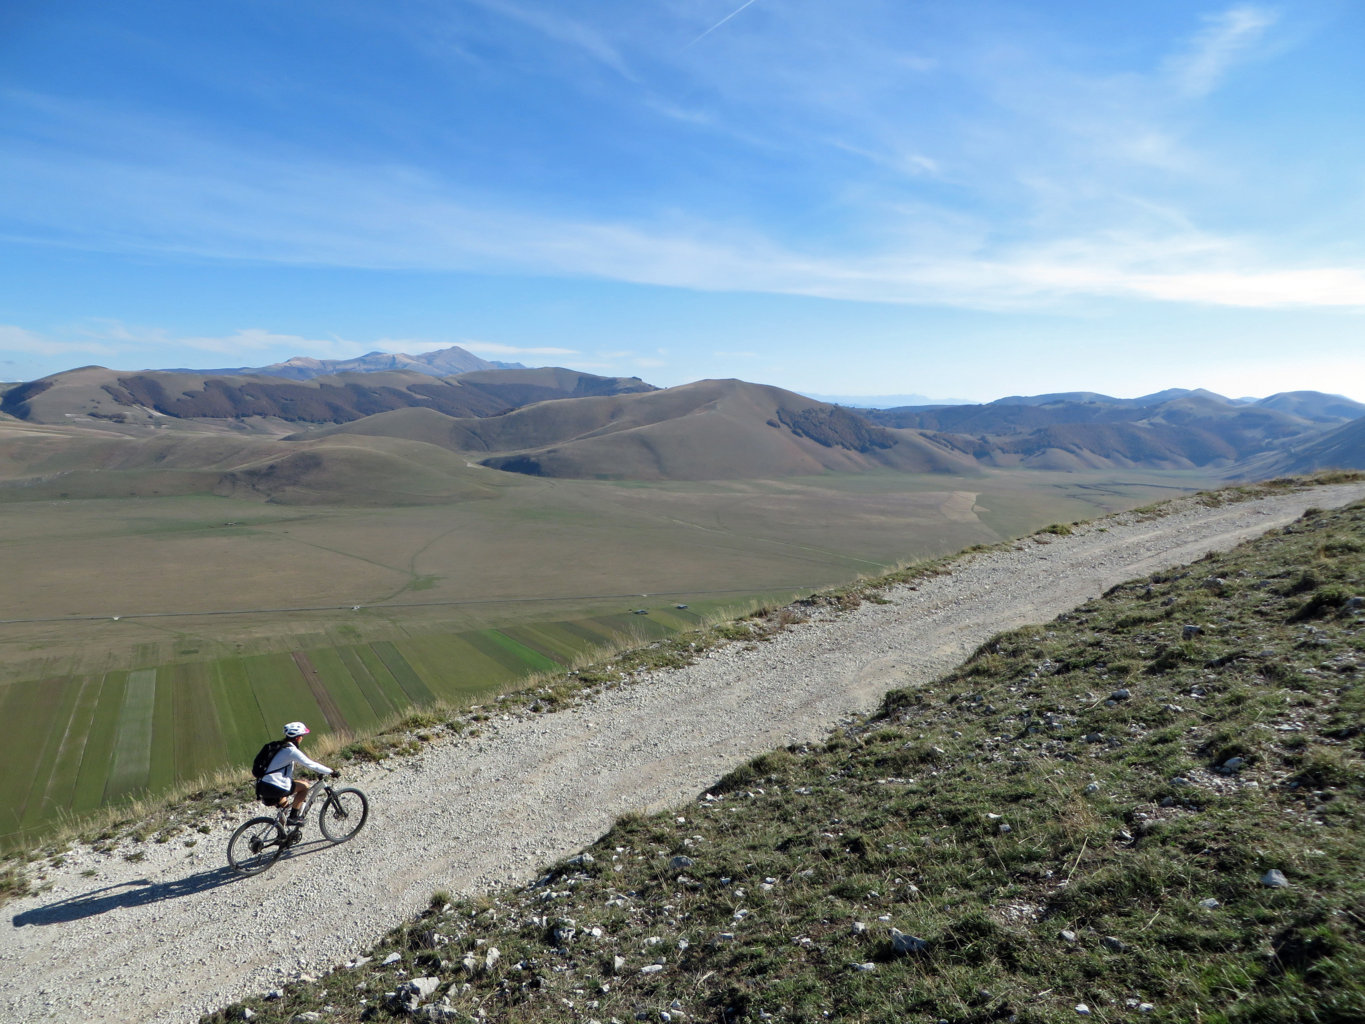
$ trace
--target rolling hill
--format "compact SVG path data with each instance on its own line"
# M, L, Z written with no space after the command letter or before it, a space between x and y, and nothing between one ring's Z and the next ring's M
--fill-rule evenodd
M492 416L546 398L610 394L655 390L637 378L609 378L554 368L530 370L482 370L447 378L411 371L378 371L340 374L295 382L260 376L214 376L210 374L167 371L124 373L100 367L84 367L13 387L0 398L0 411L27 422L89 425L122 430L155 427L249 430L282 433L300 423L342 423L399 408L426 407L454 416Z
M459 451L483 454L482 465L529 475L592 479L679 480L760 478L888 468L911 472L979 473L970 455L921 432L876 427L850 411L775 388L733 380L712 380L652 392L541 402L497 417L451 419L446 423L416 410L385 414L325 431L329 435L377 435L417 437Z

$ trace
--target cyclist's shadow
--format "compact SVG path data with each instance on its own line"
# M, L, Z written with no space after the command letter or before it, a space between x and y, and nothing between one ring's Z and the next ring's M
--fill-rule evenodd
M96 916L113 910L134 908L199 894L249 878L228 866L222 866L179 879L159 882L144 878L121 883L63 899L16 915L12 922L14 927L59 924ZM328 844L323 840L304 841L286 852L285 858L308 854Z

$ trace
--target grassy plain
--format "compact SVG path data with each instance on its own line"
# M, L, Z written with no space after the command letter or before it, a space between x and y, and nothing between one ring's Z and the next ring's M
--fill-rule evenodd
M562 669L609 647L651 640L759 602L776 602L900 565L1192 490L1209 481L1182 475L1131 474L1122 481L1076 474L996 473L973 479L884 473L746 482L647 484L546 480L482 470L497 498L395 508L278 505L203 495L28 501L22 491L0 489L0 577L14 582L0 594L0 709L24 728L14 730L0 776L0 845L64 815L165 787L214 767L245 762L281 722L302 717L321 731L362 733L399 710L438 699L457 703L513 687L534 673Z
M688 807L627 817L583 855L550 866L536 883L463 900L433 892L431 909L368 950L360 963L247 1002L260 1024L280 1024L319 1011L331 1022L410 1020L418 1015L388 996L420 976L435 1019L544 1024L604 1020L925 1022L1051 1024L1083 1020L1282 1024L1365 1020L1365 581L1365 503L1343 510L1316 513L1229 552L1128 583L1052 622L995 637L962 666L928 686L889 694L879 714L837 731L824 743L774 751L731 773ZM242 1019L240 1003L205 1017L206 1024Z

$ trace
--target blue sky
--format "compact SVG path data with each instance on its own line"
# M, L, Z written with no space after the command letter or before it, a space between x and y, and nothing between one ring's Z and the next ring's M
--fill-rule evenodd
M820 395L916 394L974 399L1084 389L1130 397L1169 387L1205 387L1234 397L1310 388L1365 399L1365 5L1349 0L1275 4L829 0L251 0L166 3L9 0L0 9L0 379L29 379L91 362L122 369L259 365L298 355L333 357L460 345L488 358L645 378L664 387L706 377L737 377Z

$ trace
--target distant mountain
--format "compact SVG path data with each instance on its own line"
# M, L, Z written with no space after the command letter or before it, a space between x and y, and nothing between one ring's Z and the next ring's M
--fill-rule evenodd
M89 424L123 429L167 425L167 421L217 421L234 424L343 423L394 409L424 406L452 416L492 416L548 398L580 397L657 390L638 378L607 378L559 368L482 370L445 378L412 371L348 373L295 381L269 377L159 371L124 373L100 367L84 367L11 388L0 397L0 410L19 419L39 423Z
M1263 479L1279 476L1304 474L1330 469L1365 470L1365 418L1357 418L1337 428L1311 436L1287 447L1283 451L1249 462L1237 475L1244 478Z
M445 419L417 409L388 413L324 431L328 434L403 436L482 456L483 466L532 475L592 479L670 480L745 479L890 468L910 472L979 473L971 456L917 431L890 430L871 424L853 412L776 388L734 380L708 380L659 391L542 402L497 417Z
M951 398L937 399L918 394L898 395L831 395L802 392L808 397L822 402L860 409L889 408L909 406L934 406L971 404L968 400Z
M1305 391L1261 400L1232 400L1205 390L1172 389L1135 399L1118 399L1089 391L1005 398L983 405L870 410L862 414L872 422L889 427L932 431L953 438L953 443L986 465L1067 469L1143 466L1158 468L1225 468L1320 433L1325 425L1336 425L1365 413L1365 406L1340 397Z
M456 345L447 348L414 356L401 353L371 352L357 358L342 360L329 360L306 357L294 357L284 362L256 368L196 369L173 369L158 372L199 374L210 376L267 376L301 380L346 373L409 372L441 377L479 370L504 369L524 369L523 364L496 362L485 360Z
M1337 423L1365 416L1365 405L1342 396L1311 391L1295 391L1276 394L1255 402L1258 406L1289 414L1319 423Z

